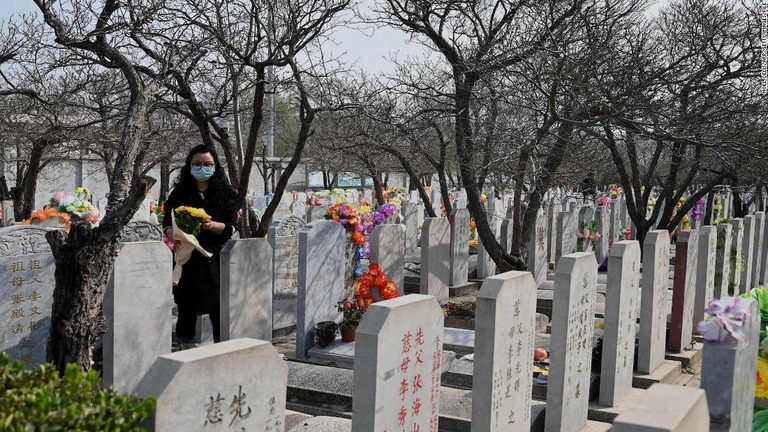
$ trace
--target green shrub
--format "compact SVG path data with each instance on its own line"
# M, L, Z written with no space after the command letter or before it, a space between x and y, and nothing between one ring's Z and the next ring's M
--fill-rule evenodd
M25 370L21 362L10 363L8 354L4 353L0 355L0 430L5 431L134 431L143 430L136 425L147 417L154 411L155 405L154 399L143 400L133 395L119 395L112 389L100 389L99 384L99 375L94 371L82 374L74 364L68 365L62 378L51 365L43 365L31 370Z

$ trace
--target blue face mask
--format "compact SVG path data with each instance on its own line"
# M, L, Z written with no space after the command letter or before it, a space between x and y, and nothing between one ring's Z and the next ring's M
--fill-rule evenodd
M215 168L212 166L208 167L204 166L191 166L191 175L198 181L206 181L211 178L214 174Z

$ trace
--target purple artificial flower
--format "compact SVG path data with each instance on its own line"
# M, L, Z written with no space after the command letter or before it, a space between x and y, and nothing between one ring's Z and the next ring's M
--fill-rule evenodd
M387 219L386 215L380 212L376 212L373 216L373 221L375 225L377 225L381 224Z
M705 312L705 319L697 324L697 330L705 340L710 342L729 341L734 340L741 344L742 343L746 344L748 341L744 332L744 324L749 316L749 312L744 301L737 297L736 298L714 299L710 301Z

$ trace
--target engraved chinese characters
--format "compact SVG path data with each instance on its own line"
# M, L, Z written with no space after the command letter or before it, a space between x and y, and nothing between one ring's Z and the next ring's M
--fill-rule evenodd
M546 279L548 266L546 257L547 253L546 228L546 224L547 220L543 210L540 209L535 220L534 232L532 233L528 243L528 253L527 260L528 270L531 271L536 281L537 285L541 285Z
M286 391L287 387L287 366L270 342L252 339L235 339L220 343L183 351L159 357L136 391L141 397L157 397L157 407L151 426L155 431L212 431L223 430L277 432L284 432Z
M533 357L535 332L536 283L530 272L509 272L485 279L477 299L477 312L472 407L472 432L527 430L531 421L530 403L532 391L532 377L529 366Z
M638 351L638 371L642 373L650 373L664 361L665 352L667 311L666 306L669 264L670 246L669 233L665 230L654 230L648 232L644 243L641 304L640 313L640 325Z
M555 290L553 306L550 371L547 394L547 404L545 424L545 431L580 431L587 422L592 346L594 327L594 306L597 277L597 270L594 254L581 252L562 256L559 261L555 277Z
M424 432L438 432L439 398L442 350L443 313L434 297L423 295L409 295L403 297L376 303L369 308L357 330L356 339L352 429L357 432L416 430Z
M467 283L468 279L469 258L470 220L470 216L469 211L465 208L460 208L454 212L454 219L450 229L450 248L450 280L449 282L451 286L459 286Z
M6 323L0 337L0 352L8 352L12 360L19 360L28 368L45 362L46 345L50 329L50 320L54 283L55 262L45 237L46 229L25 226L0 229L0 278L2 290L0 313Z

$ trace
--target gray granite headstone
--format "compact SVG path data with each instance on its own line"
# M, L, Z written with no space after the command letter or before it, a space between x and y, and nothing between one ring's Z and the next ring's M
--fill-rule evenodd
M548 243L547 252L547 258L549 262L554 262L556 246L557 228L557 216L562 210L562 206L556 197L550 204L547 209L547 219L548 217L547 230Z
M303 219L307 218L307 212L308 208L306 202L306 193L302 193L298 194L296 198L290 206L291 214L296 217ZM302 196L303 195L303 200L301 194Z
M405 232L403 225L399 224L384 224L375 226L371 234L370 243L370 262L379 264L382 269L389 279L393 281L396 285L399 293L403 295L404 271L404 264Z
M511 249L513 237L513 219L506 219L502 221L500 232L500 243L502 248L505 252L509 253Z
M450 225L447 218L426 218L422 228L422 240L420 268L421 275L420 280L420 293L434 296L441 302L447 300L449 296L448 290L450 267Z
M306 225L302 219L295 217L289 217L285 220L272 222L269 229L268 238L273 250L273 279L272 298L273 302L272 313L272 325L275 330L289 328L296 325L296 315L298 287L299 233Z
M764 225L761 258L761 269L759 283L762 285L768 283L768 218L765 218L763 225Z
M668 342L670 351L675 352L680 352L691 344L693 328L693 313L695 297L698 234L698 230L683 230L678 235L675 250L675 260L672 308L669 338Z
M345 251L345 230L338 222L325 220L312 222L303 228L299 234L298 295L298 302L296 336L296 354L298 358L305 358L307 351L315 345L315 325L322 321L339 321L341 314L336 308L336 303L344 298L344 269L345 263L343 259Z
M159 227L147 221L131 221L121 230L121 242L126 243L133 242L162 241L163 238L162 233Z
M361 432L412 430L437 431L440 408L440 393L443 325L443 311L433 296L413 294L390 300L374 303L366 312L356 332L356 339L352 426L352 431Z
M670 247L669 233L665 230L652 230L647 233L644 244L641 300L637 365L638 372L648 374L652 373L664 360L665 352L667 316L666 299L667 300Z
M652 385L642 396L640 400L624 411L614 420L612 432L710 432L710 424L707 405L707 398L703 390L691 387L657 383Z
M53 300L55 261L45 235L51 229L28 226L15 226L0 229L0 281L4 291L0 305L0 316L4 317L5 326L0 336L0 352L7 352L13 361L21 361L28 369L46 362L46 347L50 331Z
M227 340L247 337L269 341L272 337L273 279L273 249L267 240L262 238L250 238L228 241L220 255L221 266L220 271L220 298L221 340Z
M609 251L609 242L610 232L609 211L606 206L598 206L595 211L594 218L597 222L598 233L602 236L595 241L595 253L598 264L600 264L607 258Z
M715 273L717 246L717 230L715 226L707 225L699 228L697 259L696 272L696 292L695 296L693 320L694 325L703 319L704 313L708 303L714 296Z
M495 274L496 272L496 264L491 258L481 240L478 235L477 240L478 240L477 253L477 279L484 279Z
M419 223L418 219L419 205L414 202L403 203L402 210L405 229L405 251L407 256L415 255L418 249L418 235Z
M729 283L731 271L731 264L732 232L732 228L731 224L725 223L721 223L717 225L717 235L716 258L714 288L713 298L720 298L729 295Z
M104 340L104 352L103 381L105 386L112 385L120 392L132 393L153 364L157 357L171 352L172 313L173 305L171 280L173 261L171 252L163 242L135 242L123 244L116 259L104 298L104 312L107 322L107 330Z
M577 219L574 213L566 211L558 213L557 218L557 233L556 242L555 263L556 267L560 257L574 253L576 250L576 233L577 227L576 225Z
M530 366L533 355L535 339L535 315L537 285L530 272L513 271L486 278L477 297L477 308L475 334L474 369L472 399L472 429L482 431L504 431L515 430L523 424L526 431L531 422L531 412L532 376Z
M590 207L584 207L579 210L578 215L578 225L580 229L585 224L589 224L593 222L594 216L594 208Z
M594 304L596 291L597 271L594 254L582 252L562 256L556 270L552 318L550 369L547 387L545 430L549 431L580 430L586 426L589 395L592 348L592 338L588 336L594 333Z
M765 225L766 227L765 214L763 211L756 211L754 214L755 231L754 229L754 242L752 256L753 256L752 263L752 275L751 280L753 286L759 286L762 281L762 258L764 239Z
M272 345L266 341L251 339L236 339L161 356L156 361L137 390L139 397L156 397L156 409L152 418L147 422L149 430L162 431L207 431L211 430L256 431L284 431L287 384L287 365Z
M547 253L546 230L546 216L540 209L535 221L534 229L528 242L527 265L529 271L533 274L538 286L546 281L547 275L548 263L546 257Z
M743 265L743 251L742 247L743 243L744 227L744 221L740 218L736 218L731 221L732 231L730 255L730 271L727 295L735 295L740 293L741 281L741 268Z
M744 229L742 245L742 253L740 283L740 294L748 291L754 286L752 283L752 271L754 247L755 243L754 240L756 227L755 218L752 214L744 218Z
M609 257L605 312L599 403L605 406L616 406L626 397L632 388L636 326L636 302L640 280L640 247L638 242L632 239L613 243Z
M308 208L307 213L307 223L312 222L318 220L323 220L326 213L327 213L328 207L324 205L322 206L313 206Z
M755 379L757 372L757 358L759 349L760 317L757 302L752 298L737 300L747 303L748 317L743 329L748 342L741 344L734 342L711 342L705 341L702 361L701 388L705 390L712 424L720 427L716 430L726 430L734 432L749 431L752 427L753 410L755 394Z
M468 209L459 207L454 213L454 217L450 231L451 236L450 261L450 277L449 284L452 286L460 286L468 283L469 259L470 215Z

